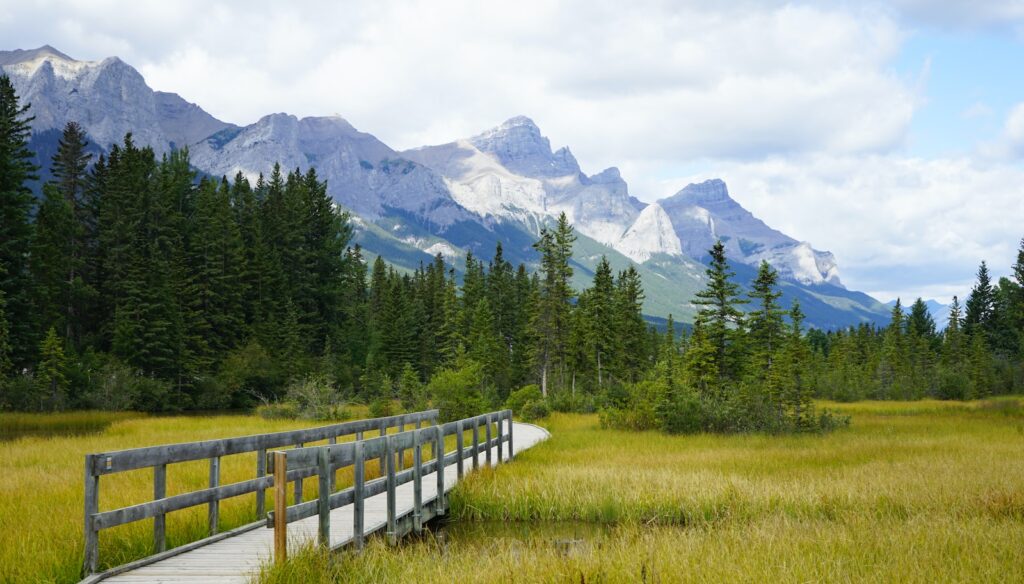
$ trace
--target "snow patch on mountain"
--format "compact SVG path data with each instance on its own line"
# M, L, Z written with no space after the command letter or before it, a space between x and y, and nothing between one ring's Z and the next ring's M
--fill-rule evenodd
M676 256L683 256L682 246L672 224L671 220L659 204L651 204L641 211L635 222L623 235L614 247L623 254L639 263L647 262L653 256L657 254L664 254Z
M783 276L804 284L830 284L842 287L835 258L830 252L813 249L809 243L798 241L768 226L732 199L724 182L718 179L688 185L674 195L659 202L668 214L686 254L695 258L703 258L719 238L725 244L728 257L732 260L755 266L763 260L768 262Z

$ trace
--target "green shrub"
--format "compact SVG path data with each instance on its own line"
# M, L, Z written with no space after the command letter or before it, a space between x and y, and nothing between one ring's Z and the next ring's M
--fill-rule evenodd
M300 411L296 404L292 402L280 402L262 405L256 408L256 412L261 418L269 420L284 419L298 419L300 416Z
M379 397L372 401L369 406L369 413L370 417L375 418L386 417L395 415L399 412L392 400L383 397Z
M247 344L230 352L225 358L217 375L217 383L225 394L226 407L235 408L246 408L262 401L270 401L279 398L285 382L284 372L277 363L258 342L252 341Z
M505 407L512 410L515 415L523 415L525 407L529 402L538 401L543 399L540 387L532 383L510 393L505 403Z
M484 412L485 406L481 390L485 383L483 368L478 362L460 358L454 367L440 370L433 377L427 387L427 392L432 397L434 405L438 410L442 421L450 421L470 417Z
M527 402L523 408L521 417L525 421L530 422L542 419L547 417L551 414L551 410L547 403L547 401L542 398Z

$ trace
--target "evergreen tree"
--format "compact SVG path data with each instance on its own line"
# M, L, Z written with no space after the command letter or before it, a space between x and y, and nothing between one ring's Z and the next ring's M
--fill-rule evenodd
M564 371L566 362L573 291L570 285L573 269L569 264L576 235L563 212L555 230L542 229L540 239L533 245L541 255L540 271L541 275L538 303L534 314L533 325L537 340L534 354L540 372L542 395L548 396L549 378L553 370L559 371L559 387L565 386Z
M706 287L697 293L693 303L699 306L698 317L703 326L707 341L714 349L714 365L720 380L735 379L737 372L737 347L742 337L743 314L738 307L748 302L739 297L740 286L730 279L736 274L730 270L725 254L725 246L718 240L709 252L711 257L710 265L705 271L708 281Z
M964 326L968 334L973 335L979 331L983 334L990 334L993 324L995 296L986 262L982 260L977 273L977 280L965 304Z
M778 274L765 260L761 262L757 276L748 295L754 304L754 309L749 312L748 317L749 335L752 351L750 356L751 372L756 380L763 381L769 377L775 356L780 347L784 328L782 316L783 312L777 303L782 294L777 290Z
M40 360L35 372L35 380L39 389L40 402L40 409L46 409L42 402L49 402L49 409L57 410L62 408L66 400L68 383L66 375L66 360L61 340L58 336L54 327L50 328L40 347Z
M30 219L35 201L27 183L36 179L37 168L32 162L32 155L27 146L31 131L29 124L34 118L27 115L29 105L21 105L8 75L0 75L0 269L5 276L0 283L0 289L5 297L10 339L11 359L17 368L30 365L36 343L37 333L32 288L28 262L33 230Z
M640 275L634 266L630 266L619 273L616 282L614 317L615 323L616 339L613 346L620 357L614 361L618 363L617 368L624 379L631 382L638 381L642 372L651 365L647 348L646 326L641 313L645 297Z

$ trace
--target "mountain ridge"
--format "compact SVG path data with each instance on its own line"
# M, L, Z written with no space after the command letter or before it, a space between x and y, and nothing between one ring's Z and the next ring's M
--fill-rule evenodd
M789 297L822 298L818 312L808 318L809 325L831 326L886 318L877 301L842 288L834 258L765 225L731 198L723 180L700 182L651 205L636 199L616 166L587 175L567 145L553 150L549 140L528 116L516 116L475 136L399 152L338 116L297 117L286 113L270 114L245 127L223 122L175 93L153 91L138 72L115 56L99 61L77 61L49 46L27 51L0 51L0 68L11 75L20 96L33 104L33 135L42 153L52 150L56 132L70 119L81 122L100 151L132 131L137 143L152 146L157 153L188 146L193 166L212 176L267 173L276 161L286 169L315 167L334 200L364 222L357 229L357 242L396 252L409 267L439 251L455 261L469 251L486 259L500 239L511 259L536 265L531 244L540 230L564 212L584 241L575 255L581 269L605 253L642 268L651 316L691 318L695 312L689 296L701 285L703 255L717 236L726 242L732 262L751 266L768 259L792 285Z

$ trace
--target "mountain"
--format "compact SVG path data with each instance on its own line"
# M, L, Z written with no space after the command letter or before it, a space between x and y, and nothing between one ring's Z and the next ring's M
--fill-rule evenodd
M718 178L696 184L690 184L674 195L659 202L671 219L685 251L692 257L702 258L717 238L725 243L728 256L756 267L762 260L766 260L783 275L804 284L829 284L841 287L836 261L832 253L814 250L809 243L798 241L766 225L730 197L726 184Z
M929 313L935 322L937 330L941 331L945 330L948 325L949 319L950 306L942 303L934 299L929 299L924 301ZM885 302L884 306L890 310L895 306L896 300ZM905 313L909 313L910 305L905 302L902 306Z
M733 200L720 179L688 186L675 195L648 205L631 196L626 182L615 166L587 175L568 147L554 149L534 121L520 115L477 135L447 143L399 152L338 116L300 118L284 113L270 114L244 127L221 121L176 94L152 90L137 71L114 56L100 61L78 61L47 45L34 50L0 51L0 69L9 74L22 101L32 103L32 146L45 168L65 122L76 120L86 129L94 152L103 151L132 131L136 143L149 145L158 153L188 146L194 167L213 176L243 174L252 179L270 172L277 161L285 171L314 167L337 203L352 212L356 238L370 256L380 255L402 269L413 269L439 252L459 268L468 252L487 260L500 240L510 261L537 265L532 245L540 230L564 212L579 233L572 259L577 287L587 285L600 258L605 255L617 271L634 264L642 276L646 292L644 310L651 318L672 315L682 322L694 317L693 293L703 286L705 253L717 237L725 241L739 279L747 284L761 259L771 262L783 276L783 303L798 297L811 325L827 329L865 321L886 322L886 307L864 294L843 289L834 257L768 227Z

